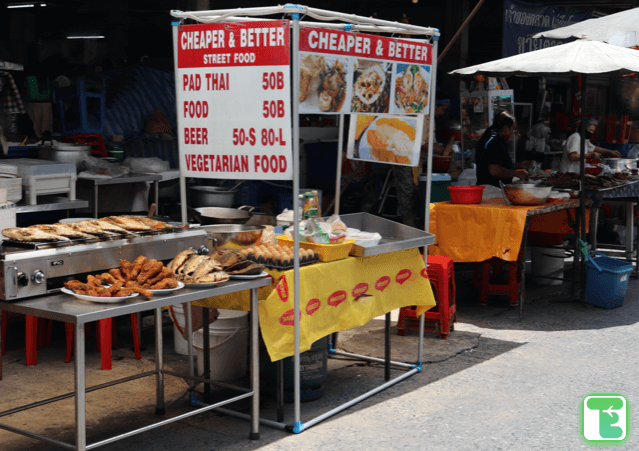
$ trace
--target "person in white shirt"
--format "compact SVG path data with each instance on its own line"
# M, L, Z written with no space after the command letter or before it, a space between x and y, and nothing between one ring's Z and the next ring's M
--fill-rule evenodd
M566 172L579 173L580 149L580 134L577 131L567 138L562 157L560 167L560 172ZM622 155L617 151L609 150L594 145L590 140L596 131L598 123L596 119L592 118L586 118L585 151L585 158L598 159L603 155L611 157L619 157ZM579 124L576 125L578 129Z

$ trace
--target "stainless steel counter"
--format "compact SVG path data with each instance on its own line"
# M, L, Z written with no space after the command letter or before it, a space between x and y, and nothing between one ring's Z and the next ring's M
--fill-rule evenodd
M1 412L0 417L6 416L65 399L75 397L75 443L67 443L1 423L0 428L60 447L80 451L92 449L181 420L251 397L252 401L250 439L259 439L259 403L258 298L257 289L270 284L270 279L266 277L248 281L229 281L207 289L184 288L168 296L155 296L149 301L140 296L118 304L99 304L79 300L72 295L58 294L39 297L13 303L0 302L0 309L45 318L73 323L75 332L74 391L69 393ZM143 377L156 376L156 415L165 415L164 375L178 376L189 380L190 391L195 388L194 381L205 382L205 388L210 384L222 386L240 392L237 396L196 409L171 418L165 418L156 423L87 445L86 428L86 393L92 391L131 381ZM250 289L251 295L250 321L251 325L251 388L238 387L208 379L206 374L210 374L208 353L204 353L205 374L201 377L195 376L195 370L192 341L191 301L237 292ZM156 349L154 370L91 387L85 386L85 340L83 324L93 321L106 322L101 326L110 329L110 319L117 316L140 312L146 310L155 310ZM163 368L162 308L186 302L185 315L189 346L189 374L179 374ZM208 347L208 322L204 326L204 346ZM206 311L204 317L209 317Z
M89 202L84 200L75 200L71 201L65 197L53 197L44 202L46 203L34 205L24 205L16 204L16 214L27 213L45 212L50 211L69 210L82 208L86 208L89 206Z

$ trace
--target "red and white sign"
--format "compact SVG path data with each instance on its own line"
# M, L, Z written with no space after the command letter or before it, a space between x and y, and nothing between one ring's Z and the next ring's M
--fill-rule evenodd
M263 21L246 23L190 25L179 26L177 34L177 60L176 81L179 149L181 174L186 177L226 179L256 179L291 180L292 173L289 22L285 21Z
M350 56L425 65L432 65L432 45L414 40L389 38L366 34L309 27L304 27L300 32L300 51Z

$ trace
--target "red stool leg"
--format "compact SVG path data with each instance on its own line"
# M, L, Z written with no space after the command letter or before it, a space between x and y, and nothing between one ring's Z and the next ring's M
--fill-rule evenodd
M405 320L406 310L409 307L402 307L400 309L397 326L398 331L398 335L403 336L406 334L405 327L406 318Z
M34 316L26 315L25 318L25 326L26 332L25 336L26 354L26 365L37 365L37 328L38 318Z
M66 348L66 354L65 363L70 363L74 352L74 325L71 323L65 323Z
M137 360L141 360L140 343L138 329L137 317L135 313L130 314L131 321L131 325L133 337L135 357Z
M112 318L112 348L115 349L118 347L117 334L117 332L116 317Z
M98 325L98 331L97 335L100 335L100 349L102 365L102 370L112 370L112 360L111 335L112 329L111 325L112 319L110 318L105 319L99 320Z
M8 311L2 311L1 316L0 325L0 329L1 337L0 339L1 343L0 356L4 355L6 351L7 328L8 322Z

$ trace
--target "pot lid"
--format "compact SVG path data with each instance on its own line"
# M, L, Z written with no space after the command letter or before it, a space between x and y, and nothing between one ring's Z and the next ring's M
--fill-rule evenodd
M53 147L53 149L57 150L66 151L85 151L90 150L92 149L91 145L83 145L72 143L55 143Z

